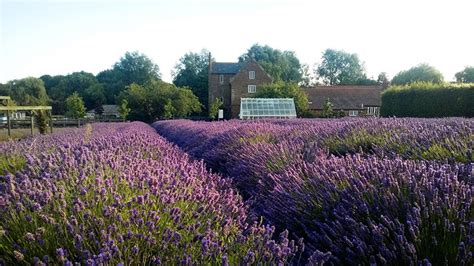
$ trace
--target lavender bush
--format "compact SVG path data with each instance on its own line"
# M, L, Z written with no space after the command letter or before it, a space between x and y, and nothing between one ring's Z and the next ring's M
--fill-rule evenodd
M279 228L287 228L297 237L305 236L308 263L361 264L402 264L427 263L461 265L472 265L474 246L474 212L472 205L474 179L473 174L474 120L458 119L353 119L331 120L283 120L250 122L232 121L215 123L182 121L157 122L153 125L158 132L181 147L195 158L203 159L209 167L232 178L242 194L254 204L252 210Z
M189 161L188 156L156 134L148 125L141 123L124 123L120 124L97 124L59 134L0 144L2 172L0 178L0 264L58 264L71 265L78 262L85 265L107 264L123 265L142 264L219 264L223 265L257 263L269 264L286 263L297 263L298 245L288 239L288 233L284 230L278 238L274 236L274 227L261 225L249 218L247 208L228 180L207 172L203 163Z

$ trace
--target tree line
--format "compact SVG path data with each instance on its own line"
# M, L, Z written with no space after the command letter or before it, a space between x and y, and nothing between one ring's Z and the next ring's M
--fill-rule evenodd
M82 71L64 75L44 75L38 78L29 77L0 84L0 95L9 95L18 105L52 105L54 114L81 116L85 111L76 112L69 110L75 106L84 105L84 110L93 110L100 116L103 104L117 104L124 110L130 109L129 119L147 121L164 118L185 117L191 115L207 116L209 112L208 107L208 89L209 51L204 49L199 52L189 52L181 57L172 72L172 84L161 81L160 67L144 54L137 52L127 52L109 69L100 72L96 75ZM260 87L255 97L295 97L298 114L304 114L307 108L307 97L297 88L318 85L378 85L386 88L390 85L401 85L417 82L426 82L439 83L445 79L440 72L428 64L421 64L400 72L390 80L385 72L381 72L376 79L368 76L363 63L357 54L333 49L326 49L321 56L321 62L311 71L309 66L301 63L293 51L282 51L266 45L254 44L237 59L240 63L252 57L273 77L274 84ZM457 82L474 82L474 67L467 67L455 75ZM212 107L217 110L220 105L211 103Z

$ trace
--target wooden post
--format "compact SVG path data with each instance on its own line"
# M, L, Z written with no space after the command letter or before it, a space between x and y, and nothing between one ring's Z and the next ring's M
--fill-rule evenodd
M48 113L50 125L50 133L53 133L53 122L52 117L52 113L51 109Z
M7 124L8 132L8 136L11 137L11 123L10 116L10 112L11 111L7 110Z
M31 127L31 135L34 135L34 117L32 111L30 115Z
M80 122L80 118L77 119L78 123L78 127L82 126L81 125Z

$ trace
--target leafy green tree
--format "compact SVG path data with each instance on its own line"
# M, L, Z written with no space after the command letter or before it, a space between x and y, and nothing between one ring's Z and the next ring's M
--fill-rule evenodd
M390 85L390 81L389 80L386 72L381 72L378 76L377 81L378 85L382 86L383 89L387 89Z
M331 49L327 49L323 52L322 61L316 69L315 73L325 84L334 85L349 85L370 83L366 76L363 65L360 61L357 54L351 54L344 51Z
M335 114L333 110L333 106L328 97L328 100L327 98L323 107L322 116L328 118L334 117Z
M85 90L83 98L84 98L84 102L87 109L101 110L102 106L106 102L105 91L103 85L99 83L97 83L92 85Z
M124 90L126 86L124 82L121 77L121 75L119 72L112 69L102 71L96 75L97 79L104 88L106 99L106 103L109 104L115 104L116 102L116 98L120 93L120 92Z
M271 47L267 45L263 46L255 44L249 48L247 52L243 54L239 57L239 62L243 62L251 58L255 59L263 68L269 75L273 77L274 81L278 81L293 82L297 83L302 80L301 65L298 59L293 51L282 51Z
M49 99L44 86L44 82L40 79L32 77L29 77L18 80L14 80L10 81L6 84L7 89L4 89L9 92L9 96L19 105L48 105Z
M5 84L0 83L0 96L5 96L10 95L10 91L8 86Z
M114 64L112 69L106 70L101 72L97 75L97 79L105 86L105 93L107 96L107 103L112 104L116 103L116 98L126 87L133 83L140 85L142 85L153 80L160 80L161 76L158 65L157 65L147 56L137 51L132 52L126 52L124 56L120 58L120 60Z
M184 88L171 89L172 93L170 98L172 99L173 105L176 111L175 114L176 117L187 117L194 113L198 113L202 111L202 105L199 101L199 98L193 94L193 92L187 87L182 87Z
M65 114L66 110L66 99L76 91L84 99L86 107L89 109L97 108L98 102L103 102L104 96L99 95L97 91L104 90L98 87L101 86L98 82L97 78L91 73L80 71L81 72L76 72L63 76L56 76L52 77L48 75L44 75L40 78L45 82L47 91L52 101L53 110L55 114ZM95 95L90 95L90 94L95 91Z
M160 80L161 76L158 65L155 64L150 58L143 54L136 51L133 52L126 52L124 56L120 58L119 62L114 64L113 69L114 70L121 74L124 84L128 85L133 83L140 84L144 84L151 80Z
M310 87L314 85L315 83L314 77L310 70L310 69L309 65L305 64L303 64L300 69L300 72L302 77L300 82L299 83L300 86L305 87Z
M190 52L181 57L173 72L173 83L178 87L189 87L192 91L199 99L205 108L208 106L208 89L209 55L209 51L203 49L200 53L196 53Z
M85 116L86 110L83 100L77 92L74 92L73 94L66 99L66 103L67 111L66 115L69 117L76 119L82 118Z
M455 74L456 81L459 83L474 83L474 67L467 66L465 69Z
M125 121L127 118L131 110L128 106L128 101L126 99L122 99L121 104L119 106L118 110L121 118Z
M295 107L298 115L299 116L303 115L308 108L308 99L306 93L302 91L296 83L288 83L280 81L275 83L261 86L257 87L257 92L251 97L258 98L293 98L295 103Z
M158 80L157 80L146 83L145 85L139 85L134 83L127 87L127 89L120 94L119 99L126 99L131 110L130 113L130 119L148 122L152 122L158 119L165 117L165 107L169 101L171 102L174 109L173 117L186 117L193 113L201 112L201 105L198 98L194 95L190 89L186 88L179 88L174 85Z
M172 101L169 99L167 99L164 108L163 113L163 117L166 119L172 119L176 110L173 105Z
M22 79L18 80L13 80L7 83L5 87L5 92L9 92L9 96L11 96L13 101L20 105L30 105L34 106L41 105L45 105L49 104L49 98L47 94L44 86L44 82L40 79L32 77ZM48 125L49 119L46 110L38 110L33 112L32 112L39 130L41 134L46 133Z
M403 85L412 83L416 82L420 82L443 83L443 76L440 71L431 66L427 64L422 64L400 72L394 76L391 82L394 85Z
M209 111L209 118L212 120L214 120L218 118L218 113L220 108L221 110L223 103L219 98L216 98L211 104Z

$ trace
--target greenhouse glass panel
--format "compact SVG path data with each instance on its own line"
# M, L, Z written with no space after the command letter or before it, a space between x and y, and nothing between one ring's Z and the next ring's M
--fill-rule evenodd
M296 118L296 111L294 101L292 98L242 98L241 100L240 119L248 119L271 118Z

